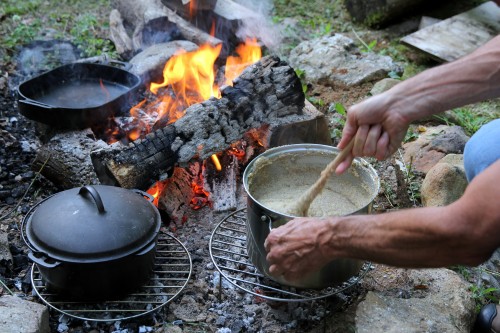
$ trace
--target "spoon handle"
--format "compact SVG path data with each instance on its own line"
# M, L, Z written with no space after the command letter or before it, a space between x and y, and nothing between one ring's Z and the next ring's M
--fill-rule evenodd
M354 137L344 149L340 151L338 155L327 165L316 182L305 192L301 196L290 211L290 213L295 215L302 216L307 216L307 213L312 202L323 189L328 179L333 173L339 165L351 151L354 144Z

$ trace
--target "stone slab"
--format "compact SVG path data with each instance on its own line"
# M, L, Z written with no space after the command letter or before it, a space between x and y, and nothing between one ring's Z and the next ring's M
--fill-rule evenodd
M496 5L492 0L470 10L454 16L450 18L434 24L402 38L401 42L422 51L438 61L447 62L455 60L470 53L500 33L500 7Z
M0 332L5 333L50 333L49 320L49 312L46 306L36 303L24 300L18 297L7 295L0 297Z

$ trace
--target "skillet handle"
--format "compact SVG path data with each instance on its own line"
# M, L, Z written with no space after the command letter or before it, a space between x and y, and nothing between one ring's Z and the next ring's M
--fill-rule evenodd
M53 107L47 104L41 103L33 100L27 99L21 99L17 101L19 102L17 103L29 106L33 106L46 109L53 109Z
M132 68L132 64L125 62L120 61L118 60L112 59L108 62L112 65L114 64L123 67L121 68L127 71L131 69Z
M97 207L100 214L105 213L105 209L101 198L99 194L96 189L92 186L91 185L87 185L82 187L81 187L78 193L78 194L82 195L86 193L90 194L96 204Z

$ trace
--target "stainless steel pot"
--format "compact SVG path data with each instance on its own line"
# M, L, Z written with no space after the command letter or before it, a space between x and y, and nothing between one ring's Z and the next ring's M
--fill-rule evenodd
M319 289L339 284L358 274L363 264L361 260L347 259L339 259L331 262L317 272L304 272L304 278L299 281L290 282L270 275L269 268L266 258L267 253L264 247L264 242L272 228L276 228L292 220L294 216L271 209L260 202L259 195L261 187L280 188L275 185L281 182L286 182L293 186L294 182L301 181L304 175L301 171L306 170L311 176L311 185L328 163L335 157L339 150L334 147L316 144L295 144L270 149L265 152L249 163L244 172L243 179L244 188L247 194L247 250L251 261L261 273L282 284L300 288L310 288ZM371 213L372 203L379 190L379 178L372 166L362 159L356 158L348 171L340 176L333 175L328 182L332 188L337 189L343 195L342 191L348 190L350 196L362 193L363 200L354 200L356 204L354 209L343 215Z
M160 214L152 202L152 197L141 191L101 185L71 189L58 193L35 205L23 220L22 237L31 250L28 256L37 265L44 280L51 290L82 300L104 300L121 296L143 284L150 277L154 263L156 243L161 224Z

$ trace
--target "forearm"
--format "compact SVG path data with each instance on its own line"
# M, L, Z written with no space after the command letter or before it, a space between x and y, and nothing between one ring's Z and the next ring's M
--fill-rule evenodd
M478 255L466 250L470 248L469 236L466 231L459 228L450 228L449 223L445 223L448 208L440 207L413 209L378 215L352 216L338 219L331 223L331 238L324 248L328 253L323 254L327 257L356 258L401 267L440 267L459 263L463 264L474 265L484 260L483 255Z
M491 98L500 97L500 36L498 36L471 54L456 61L439 66L423 72L397 85L386 93L384 97L391 108L398 110L405 110L403 116L410 122L429 115L436 114L457 107Z
M499 160L479 175L470 183L463 196L452 204L445 207L431 207L403 210L384 214L352 216L337 218L331 218L321 239L323 255L328 258L340 257L366 259L391 265L407 267L437 267L455 264L476 265L486 260L496 248L500 246L500 210L497 199L500 195L500 188L497 182L500 177L500 162Z

